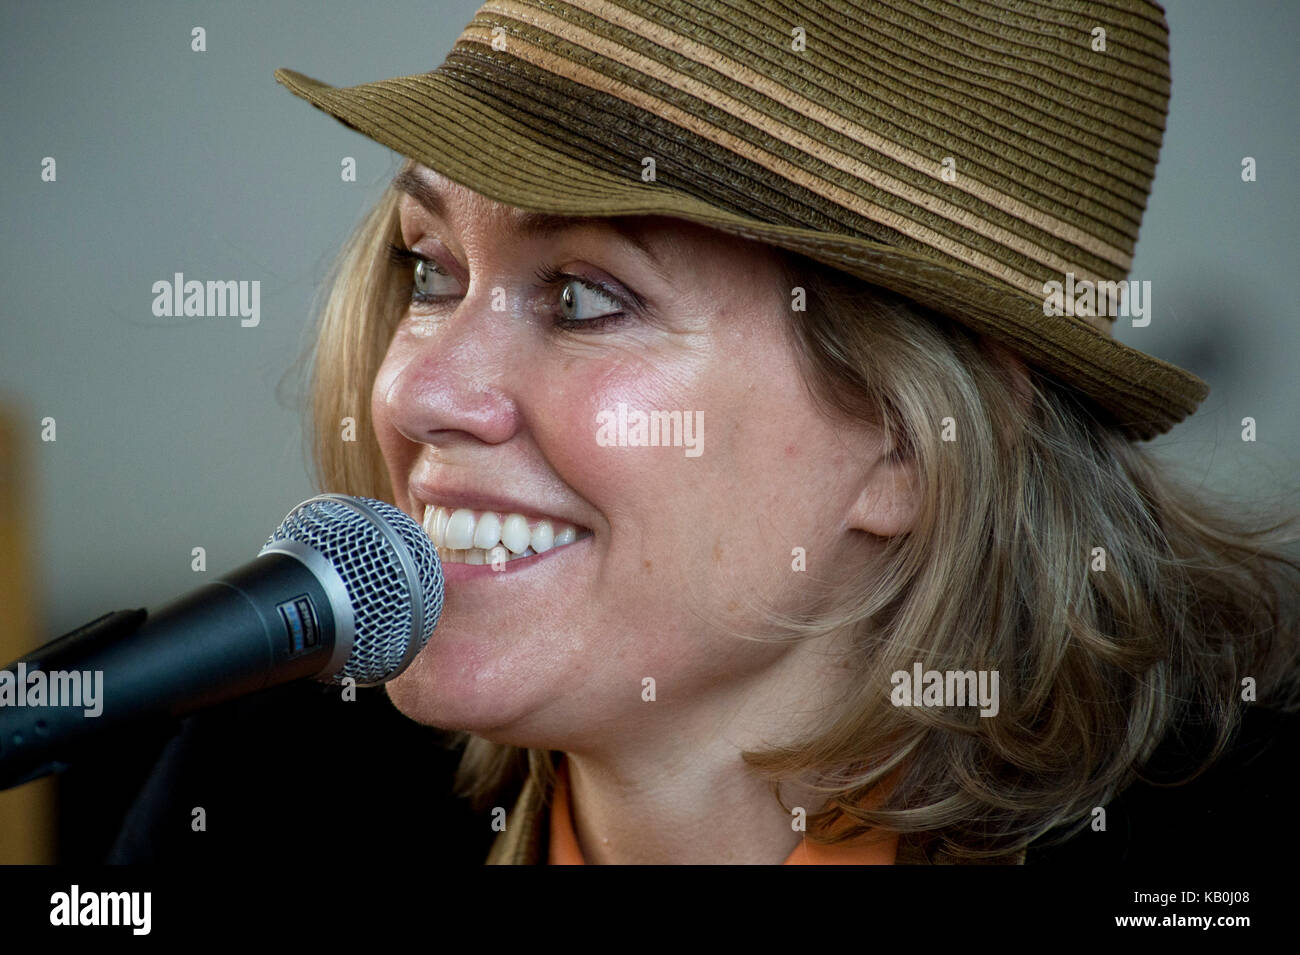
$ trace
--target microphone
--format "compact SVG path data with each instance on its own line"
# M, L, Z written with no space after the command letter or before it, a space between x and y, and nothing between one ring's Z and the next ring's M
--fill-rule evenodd
M293 507L254 560L151 613L141 609L109 613L43 646L0 671L0 790L64 769L71 754L93 734L151 718L181 716L210 705L290 681L309 679L342 685L376 686L402 673L428 641L441 615L444 597L443 572L432 542L419 524L386 501L324 493Z

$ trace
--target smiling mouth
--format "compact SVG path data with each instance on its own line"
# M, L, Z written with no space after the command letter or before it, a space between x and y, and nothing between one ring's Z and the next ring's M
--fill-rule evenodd
M422 524L425 531L436 547L439 559L444 563L496 564L533 556L574 543L592 535L590 530L556 519L530 519L521 514L471 510L466 508L452 509L434 505L426 505Z

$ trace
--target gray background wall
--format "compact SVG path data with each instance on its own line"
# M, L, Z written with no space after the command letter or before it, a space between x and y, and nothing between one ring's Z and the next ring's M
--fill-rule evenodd
M17 404L35 486L30 506L44 618L53 635L111 608L155 605L196 585L190 548L206 547L210 575L250 559L290 506L310 494L300 413L278 383L306 345L312 308L332 254L399 165L400 158L314 110L273 82L272 70L283 65L342 86L435 67L480 3L476 1L360 3L210 2L5 3L0 11L1 248L5 289L0 297L0 396ZM1172 34L1174 90L1167 136L1132 275L1152 282L1156 310L1147 329L1119 328L1119 338L1201 374L1214 390L1197 416L1154 443L1161 453L1185 463L1195 479L1250 501L1263 488L1295 487L1300 455L1300 307L1295 296L1297 228L1296 58L1300 3L1180 1L1166 6ZM245 330L236 319L156 319L151 284L178 271L190 278L261 280L261 325ZM1259 421L1259 443L1240 442L1240 419L1248 414ZM1246 154L1258 159L1258 182L1242 184L1239 163ZM207 53L190 52L190 29L198 24L207 30ZM359 182L340 182L341 157L356 157ZM57 442L39 442L40 419L57 419ZM43 156L57 158L58 182L40 182Z

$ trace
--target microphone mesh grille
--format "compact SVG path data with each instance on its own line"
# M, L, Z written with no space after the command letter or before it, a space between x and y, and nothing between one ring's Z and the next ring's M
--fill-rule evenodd
M423 601L422 623L416 652L426 644L441 614L444 594L442 571L432 542L417 522L387 502L366 498L351 498L374 509L403 542L415 569L415 580L409 580L396 548L370 515L337 497L319 496L300 503L286 517L267 543L290 538L314 548L334 566L344 583L356 617L354 646L345 666L330 678L336 684L351 676L359 686L384 682L401 672L412 638L413 600Z

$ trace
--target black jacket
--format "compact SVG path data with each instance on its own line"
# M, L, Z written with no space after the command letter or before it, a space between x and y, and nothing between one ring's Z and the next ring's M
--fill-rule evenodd
M487 814L473 813L466 802L449 795L457 756L445 735L412 722L395 710L381 690L360 690L356 702L342 702L338 689L300 683L187 718L166 746L124 820L107 862L244 863L257 858L334 861L341 854L378 863L416 855L448 865L482 865L495 838ZM1153 865L1239 868L1291 857L1300 843L1285 811L1293 799L1292 768L1300 749L1300 716L1252 706L1231 752L1198 779L1172 787L1136 782L1106 807L1106 831L1083 830L1058 847L1033 844L1025 855L1025 865L1123 867ZM1177 774L1187 769L1202 740L1165 743L1152 765L1156 774ZM203 809L204 829L196 828L196 809Z

